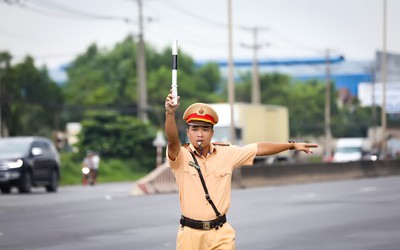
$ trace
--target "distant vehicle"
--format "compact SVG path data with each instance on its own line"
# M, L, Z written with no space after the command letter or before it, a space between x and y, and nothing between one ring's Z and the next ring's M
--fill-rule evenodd
M235 140L235 144L240 145L244 145L261 141L280 142L284 142L289 140L289 115L288 108L284 106L259 104L239 103L235 103L233 106L234 131L236 136ZM230 137L231 121L231 105L227 103L216 103L210 105L218 114L219 118L219 122L215 125L214 130L213 141L220 142L228 142ZM288 151L272 156L264 157L256 157L255 162L263 161L267 164L272 164L286 162L290 161L289 157L290 155Z
M260 162L267 165L271 165L286 164L293 163L294 161L294 160L284 155L269 155L271 156L266 156L256 157L254 160L254 164L260 163Z
M52 141L43 137L6 137L4 138L0 138L0 189L2 193L10 193L12 187L16 187L20 193L30 193L32 187L44 186L48 192L57 192L60 175L60 160L59 155Z
M366 154L364 153L369 150L367 140L366 138L339 138L336 143L336 146L335 151L333 157L333 162L342 162L359 161L364 159Z

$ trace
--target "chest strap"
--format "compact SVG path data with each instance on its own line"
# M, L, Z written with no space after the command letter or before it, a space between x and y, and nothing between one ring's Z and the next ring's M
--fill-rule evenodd
M208 190L199 165L197 160L193 152L190 152L193 158L194 162L190 161L189 164L191 166L195 168L198 172L205 194L205 197L212 207L217 217L218 218L222 217L221 216L220 212L217 209L208 192Z

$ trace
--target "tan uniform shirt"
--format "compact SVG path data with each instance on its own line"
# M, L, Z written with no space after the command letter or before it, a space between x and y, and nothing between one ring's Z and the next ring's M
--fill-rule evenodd
M203 157L196 154L197 161L201 167L201 171L211 198L218 210L222 214L226 214L230 206L231 188L231 181L233 169L245 165L252 165L257 152L257 144L250 144L243 147L235 146L221 146L212 144L207 157ZM188 163L193 160L192 156L188 150L195 152L195 147L191 144L187 146L182 146L174 162L169 159L169 164L174 174L179 190L180 205L182 214L186 217L198 220L212 220L216 218L215 212L205 198L205 194L197 170Z

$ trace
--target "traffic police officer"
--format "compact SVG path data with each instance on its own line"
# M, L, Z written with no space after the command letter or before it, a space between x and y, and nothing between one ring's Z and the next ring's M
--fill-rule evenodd
M181 145L175 118L175 113L179 107L179 96L178 104L174 105L171 90L165 101L166 116L165 123L165 132L168 143L166 154L169 164L174 174L179 190L180 205L182 216L180 220L180 228L177 236L176 249L186 250L221 249L235 249L235 231L227 221L226 215L230 206L231 188L231 179L233 170L244 165L252 165L255 157L276 154L283 151L290 150L302 151L308 154L312 153L311 148L317 148L316 144L290 142L286 143L278 143L262 142L250 144L240 147L233 145L210 143L214 133L213 126L218 123L218 115L209 105L202 103L195 103L188 107L184 113L183 118L187 125L186 133L189 140L188 144Z

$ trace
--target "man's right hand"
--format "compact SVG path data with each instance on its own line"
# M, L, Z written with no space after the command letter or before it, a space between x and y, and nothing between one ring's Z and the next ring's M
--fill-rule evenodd
M168 114L172 114L176 112L176 111L179 107L180 104L179 99L180 101L180 96L176 97L177 98L178 98L177 104L175 105L173 100L174 100L175 97L172 95L172 89L171 89L169 94L166 99L165 103L165 107L166 111Z
M178 98L176 106L173 101L175 97L172 94L172 90L170 90L170 92L166 99L165 104L166 113L165 122L165 134L167 139L168 145L167 149L168 147L167 153L168 151L168 156L171 160L175 160L175 159L179 152L180 148L180 144L179 138L178 131L175 119L175 113L178 108L179 108L180 102L179 103L180 98L179 96L175 98Z

